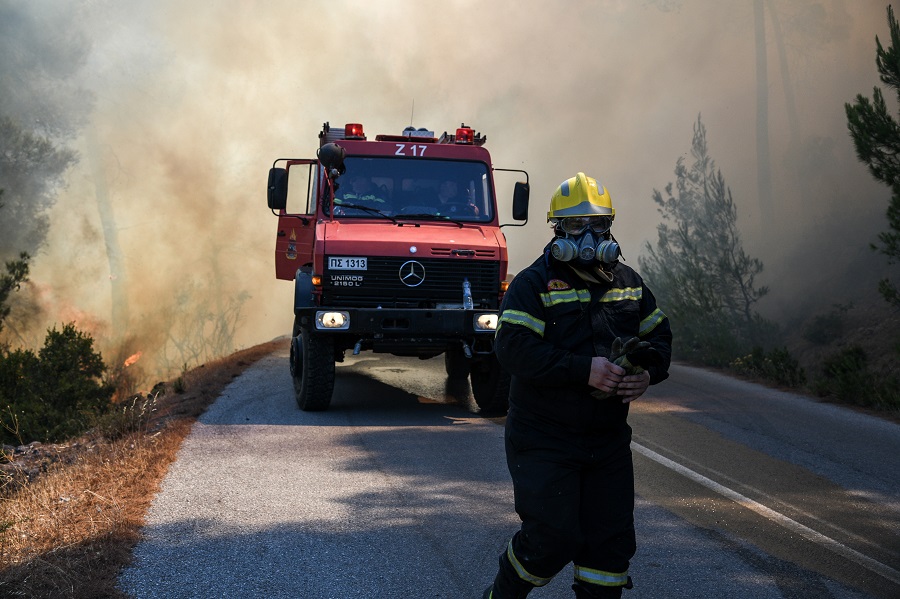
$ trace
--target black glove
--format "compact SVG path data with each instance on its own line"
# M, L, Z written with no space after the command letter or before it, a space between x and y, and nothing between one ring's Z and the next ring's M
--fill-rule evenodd
M612 344L609 360L615 364L625 369L627 375L641 374L645 369L641 364L647 364L649 355L651 344L636 337L623 341L623 337L617 337ZM609 392L594 390L591 395L599 399L605 399L616 395L615 391Z
M627 354L627 356L629 361L636 366L641 366L645 371L655 364L658 360L658 355L655 349L649 347L645 348L641 348Z
M621 337L614 339L609 360L628 370L637 368L636 372L629 372L626 374L636 374L642 372L647 365L652 352L650 343L646 341L642 341L637 337L632 337L625 342Z

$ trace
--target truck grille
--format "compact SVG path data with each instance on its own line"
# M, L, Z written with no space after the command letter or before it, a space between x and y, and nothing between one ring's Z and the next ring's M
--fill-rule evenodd
M475 306L497 309L498 305L499 283L499 262L489 260L431 259L368 257L366 271L324 270L322 305L334 307L432 308L437 304L444 303L461 304L463 296L463 279L468 277ZM400 267L411 260L418 262L424 269L424 281L416 287L406 286L400 278ZM335 284L341 275L350 284L344 285ZM361 275L361 280L353 278Z

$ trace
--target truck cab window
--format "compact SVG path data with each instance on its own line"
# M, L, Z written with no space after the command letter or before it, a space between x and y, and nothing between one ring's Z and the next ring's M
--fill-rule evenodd
M464 221L487 222L493 220L493 203L488 186L487 166L483 163L477 162L442 160L419 160L361 157L348 157L345 162L346 172L340 177L340 187L336 195L337 203L364 205L395 216L411 215L415 220L416 215L436 216L441 215ZM372 217L371 211L344 207L335 216L358 217ZM367 173L379 173L373 177Z

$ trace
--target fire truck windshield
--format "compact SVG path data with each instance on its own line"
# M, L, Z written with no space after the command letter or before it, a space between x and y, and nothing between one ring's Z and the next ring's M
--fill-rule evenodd
M372 218L376 211L384 215L399 217L409 215L411 219L422 218L435 221L434 216L445 217L454 221L477 222L489 222L493 220L494 204L489 183L487 166L482 162L349 156L345 161L346 172L338 178L338 188L335 193L334 214L335 218Z

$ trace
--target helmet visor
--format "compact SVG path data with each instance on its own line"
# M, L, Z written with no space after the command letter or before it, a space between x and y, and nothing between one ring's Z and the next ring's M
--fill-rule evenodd
M611 228L613 222L613 218L609 216L594 215L596 216L582 216L568 217L559 219L558 226L566 233L572 235L579 235L585 232L589 228L596 233L600 234L608 232Z

